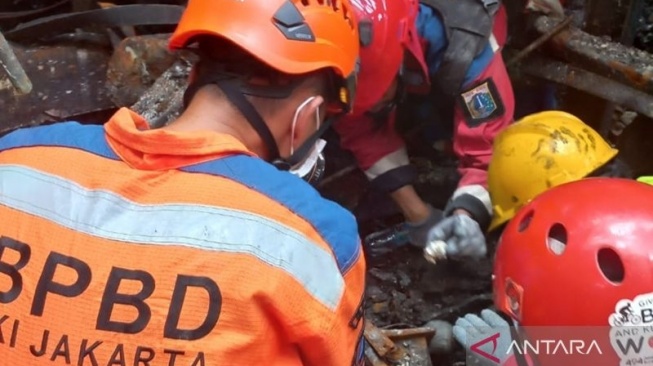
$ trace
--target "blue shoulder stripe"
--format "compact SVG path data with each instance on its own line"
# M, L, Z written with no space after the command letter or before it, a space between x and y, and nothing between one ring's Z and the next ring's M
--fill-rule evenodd
M318 192L309 185L287 172L282 172L262 160L244 155L237 155L182 168L183 171L208 174L227 178L240 183L280 203L310 223L331 247L340 269L344 273L349 270L361 254L356 221L351 213L339 205L321 197ZM40 146L55 146L79 149L113 160L120 160L107 143L103 126L97 125L83 125L77 122L63 122L52 125L20 129L0 138L0 151L16 148Z
M84 125L73 121L54 124L18 129L0 138L0 151L23 147L46 146L52 146L65 147L79 149L110 159L119 160L119 158L110 147L106 140L103 126L99 125Z
M324 239L331 247L336 258L340 269L344 273L354 264L360 254L360 246L358 240L357 224L352 214L337 204L321 197L319 193L308 184L287 172L281 172L271 165L259 159L243 155L238 155L183 168L184 171L205 173L222 176L238 182L271 198L285 206L312 224Z

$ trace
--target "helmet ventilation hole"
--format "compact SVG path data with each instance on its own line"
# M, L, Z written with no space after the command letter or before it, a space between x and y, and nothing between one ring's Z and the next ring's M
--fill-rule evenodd
M529 226L532 220L534 215L534 211L530 210L522 217L519 223L518 228L518 232L522 232L526 230Z
M597 256L597 260L598 266L600 270L607 280L613 283L618 284L622 282L625 276L625 271L623 263L618 253L614 250L610 248L603 248L598 251Z
M563 225L557 223L552 225L549 231L547 239L547 245L549 250L553 253L557 255L562 255L566 248L568 238L567 231Z

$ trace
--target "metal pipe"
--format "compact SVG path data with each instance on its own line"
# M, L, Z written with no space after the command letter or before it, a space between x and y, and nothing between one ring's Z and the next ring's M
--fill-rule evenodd
M531 43L526 47L518 52L513 58L506 63L506 67L510 67L520 61L527 56L533 51L541 46L547 41L559 33L570 25L573 20L573 17L567 17L552 29L543 34Z
M7 41L1 31L0 33L0 61L12 84L20 94L29 94L31 91L33 86L31 81L25 72L22 66L16 56L11 46Z
M644 6L644 0L630 0L629 9L623 25L620 39L620 43L626 46L632 47L635 36L638 20L642 13ZM600 134L604 137L608 137L609 139L610 132L613 128L614 122L614 116L617 106L613 103L609 102L606 103L604 113L600 125Z
M636 89L629 87L618 82L565 63L551 60L540 57L534 57L527 60L521 65L522 71L528 74L561 84L563 84L625 107L626 108L647 116L653 119L653 96Z
M0 12L0 20L9 20L14 21L23 18L33 17L40 14L48 12L64 5L70 2L72 0L62 0L58 2L48 6L33 10L19 11Z
M564 60L589 71L611 79L649 94L653 94L653 55L637 49L591 35L573 27L569 27L551 38L549 44L553 53ZM544 34L556 27L557 21L543 15L536 20L535 26L540 33Z

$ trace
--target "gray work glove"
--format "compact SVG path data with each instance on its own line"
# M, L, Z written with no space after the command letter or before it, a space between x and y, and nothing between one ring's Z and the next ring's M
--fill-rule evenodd
M442 241L446 243L446 254L448 258L456 258L465 257L480 258L485 256L487 252L485 237L478 223L472 218L463 214L455 214L442 220L430 230L427 238L429 242L438 241Z
M474 314L468 314L461 318L457 319L453 328L453 334L455 339L465 348L467 356L467 365L492 366L503 365L507 359L513 357L513 353L510 347L512 340L509 323L504 320L500 315L490 309L486 309L481 312L480 317Z
M411 244L420 248L424 248L428 242L429 234L430 230L443 219L443 211L436 209L429 205L430 214L426 219L420 222L416 223L406 222L408 230L408 236Z

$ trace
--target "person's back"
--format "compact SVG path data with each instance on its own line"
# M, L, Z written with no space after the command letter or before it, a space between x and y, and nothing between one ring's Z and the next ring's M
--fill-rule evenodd
M91 126L70 122L16 131L0 139L0 301L3 305L0 321L0 360L2 365L253 365L347 365L362 362L362 313L365 267L353 216L340 206L321 198L315 190L292 174L280 170L259 157L267 156L252 134L238 134L248 129L233 124L234 134L192 127L220 117L218 91L199 86L183 116L168 128L148 131L146 121L127 109L120 109L105 126ZM308 90L301 86L287 98L276 101L280 108L260 114L276 137L283 135L278 126L268 122L298 107L294 104ZM298 127L316 117L294 117Z

